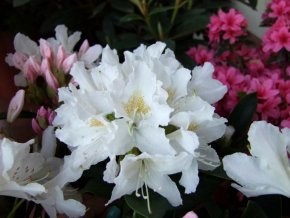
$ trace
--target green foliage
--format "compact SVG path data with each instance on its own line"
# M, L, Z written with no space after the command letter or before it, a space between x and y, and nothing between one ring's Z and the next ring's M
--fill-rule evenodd
M254 93L243 96L237 105L233 110L230 115L228 119L228 124L234 127L235 131L232 137L232 144L233 146L237 146L238 141L243 143L243 138L246 136L248 128L250 125L253 119L257 106L257 97L256 93Z

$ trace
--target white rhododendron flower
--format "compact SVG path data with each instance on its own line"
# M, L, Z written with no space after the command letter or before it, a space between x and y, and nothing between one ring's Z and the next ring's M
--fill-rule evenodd
M226 128L225 124L226 119L218 117L214 112L214 107L204 100L204 96L198 96L201 79L195 83L195 77L191 77L190 70L186 69L178 62L170 49L165 50L166 44L158 42L148 47L142 45L132 52L124 51L125 60L121 64L115 50L110 49L107 45L103 50L101 59L97 67L89 68L82 62L75 63L70 73L77 85L71 84L67 87L59 89L59 99L62 103L58 109L54 124L57 128L56 135L60 140L67 144L72 153L64 159L62 175L57 176L62 186L68 179L75 180L81 177L83 171L106 159L110 159L104 172L104 181L115 184L109 203L125 195L135 191L137 196L141 196L137 190L142 189L142 197L148 201L148 208L150 208L148 187L166 198L174 206L182 204L180 194L175 183L170 179L169 174L183 173L179 183L185 187L185 193L194 193L199 180L198 175L198 168L212 170L219 165L220 161L214 149L209 144L223 135ZM211 83L215 83L215 90L224 89L224 87L211 78L211 68L207 65L200 71L205 73L206 80L211 81L206 88L206 81L201 87L211 90ZM222 96L221 92L217 92L215 101ZM197 88L193 90L190 85L192 82Z
M282 132L276 127L264 121L257 121L252 124L248 133L248 139L250 143L250 152L252 156L247 155L243 153L236 153L224 157L223 160L224 168L228 176L232 178L232 179L239 184L233 184L231 185L248 197L270 194L280 194L290 198L290 173L289 160L287 154L287 147L289 147L289 129L283 129Z
M64 213L70 217L79 217L85 214L85 206L73 199L64 199L62 188L69 182L73 182L68 178L61 178L67 182L61 184L57 178L57 175L62 174L62 160L54 156L56 145L55 137L53 132L53 128L50 126L43 132L42 146L41 151L30 153L30 146L35 142L31 140L26 143L17 143L6 138L0 139L0 195L3 195L26 199L42 205L51 218L56 218L58 213ZM72 211L70 207L75 208Z

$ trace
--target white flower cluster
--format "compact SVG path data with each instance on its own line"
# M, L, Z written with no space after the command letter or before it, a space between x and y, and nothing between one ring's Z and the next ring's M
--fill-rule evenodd
M166 44L158 42L148 47L142 45L132 52L124 52L125 61L121 63L115 50L104 47L99 65L88 69L83 62L78 62L73 65L70 73L76 83L59 89L59 99L62 104L56 111L57 115L53 124L58 127L55 134L61 141L67 144L72 153L65 157L62 174L58 175L58 182L63 179L62 186L68 180L76 180L82 175L83 171L104 160L109 159L105 170L103 179L107 182L115 184L109 203L125 195L134 192L140 197L139 190L143 198L148 200L148 187L166 198L174 207L183 203L176 184L170 179L169 174L182 173L179 183L185 187L185 193L194 193L199 180L198 175L198 168L205 170L212 170L220 164L219 157L215 151L209 144L223 135L226 129L225 120L213 112L215 108L211 105L223 97L226 92L226 87L212 77L214 69L210 63L205 63L203 67L196 67L192 72L184 67L178 62L170 49L165 50Z
M57 213L63 213L71 217L79 217L85 214L85 206L73 199L64 199L63 189L65 189L64 184L60 184L57 175L62 173L63 160L55 157L56 140L54 134L53 127L49 126L43 133L42 148L39 152L30 153L31 148L30 146L35 142L31 140L26 143L17 143L6 138L0 139L0 195L11 196L28 200L42 205L50 217L55 218L57 217ZM68 180L64 183L73 182Z

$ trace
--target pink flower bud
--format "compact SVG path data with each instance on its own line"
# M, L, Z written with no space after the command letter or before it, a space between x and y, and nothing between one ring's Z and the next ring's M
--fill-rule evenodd
M56 112L51 110L52 109L48 109L48 117L47 115L48 124L51 125L56 115Z
M70 70L73 64L77 61L77 57L76 54L73 54L69 56L64 60L62 67L65 73L68 73Z
M61 68L63 62L66 57L68 56L63 46L62 45L58 47L57 55L56 60L56 62L57 68Z
M43 132L42 128L41 128L35 118L33 118L32 121L32 128L35 133L40 134Z
M52 63L53 59L53 53L52 49L50 45L46 40L42 39L40 39L40 52L44 59L45 58L49 60L49 63Z
M50 65L48 59L43 59L41 63L40 70L41 70L41 74L44 75L46 71L48 71L49 70L50 72Z
M48 71L45 71L44 76L47 83L49 87L50 87L54 90L56 91L58 89L59 85L58 81L57 80L53 74L50 70L46 70Z
M28 81L33 82L34 82L36 78L40 72L40 65L35 57L29 57L29 58L24 65L23 71L25 76Z
M21 111L23 107L24 103L25 91L21 89L22 90L18 90L15 95L11 100L9 104L7 115L7 122L9 122L11 123L17 118Z
M41 106L38 110L37 113L37 117L41 117L45 118L47 115L47 110L43 107L45 106Z
M185 218L198 218L197 214L195 212L191 211L187 213L182 217Z
M20 52L17 52L13 54L13 62L15 67L21 70L22 70L24 65L28 58L26 55Z
M79 54L78 52L79 57L83 56L87 50L88 50L89 46L88 40L84 40L79 50Z

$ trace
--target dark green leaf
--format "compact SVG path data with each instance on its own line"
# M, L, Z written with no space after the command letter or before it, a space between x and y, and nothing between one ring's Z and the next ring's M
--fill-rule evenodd
M281 218L282 214L282 200L280 195L268 195L266 196L260 196L255 198L255 202L262 208L267 215L268 218Z
M242 218L268 218L264 211L263 210L258 204L253 201L249 201L245 210L241 217Z
M174 8L174 6L163 6L165 7L161 7L155 8L149 12L149 16L150 16L160 13L165 12L169 10L173 10Z
M32 0L13 0L13 7L18 7L26 4L30 2Z
M129 196L125 196L125 200L128 206L132 209L137 213L145 217L150 218L159 218L163 217L167 210L171 209L172 207L166 199L155 192L149 190L150 205L152 213L150 214L149 214L147 205L147 201L141 197L139 197L139 198L135 196L135 193Z
M106 218L120 218L121 216L121 211L118 207L114 206L113 206L109 208L107 214L106 213Z
M126 15L120 19L120 23L124 23L138 20L143 20L143 19L140 15L136 14L128 14Z
M250 6L254 9L256 9L257 3L259 1L255 0L249 0L249 2Z
M211 171L201 171L202 173L213 176L217 177L222 179L231 180L227 175L224 170L222 165L218 167L215 170Z
M134 11L134 7L133 6L130 2L131 1L125 0L109 0L113 8L120 11L127 13L132 13Z
M253 119L253 117L256 111L257 105L257 97L256 93L251 93L253 94L249 94L242 98L235 108L233 110L230 115L228 119L228 124L234 127L235 128L235 132L234 136L239 135L245 132L248 128Z
M172 38L176 39L177 38L190 34L191 34L196 31L199 31L205 28L209 21L209 17L205 15L198 15L188 20L184 20L182 23L177 26L176 33Z
M80 191L82 193L90 193L95 195L99 197L103 197L107 199L109 199L112 191L113 187L112 185L100 180L101 179L90 179L86 184Z
M99 13L103 11L103 10L107 4L107 2L104 2L102 3L98 5L96 5L98 6L94 8L91 14L91 17L89 18L92 18L99 14Z
M120 50L130 49L138 47L140 45L141 41L138 37L137 35L130 33L125 33L121 35L120 36L116 42L115 40L114 47L115 49Z
M174 40L166 39L167 40L162 41L166 43L167 47L168 48L169 48L174 51L176 46L176 44Z

